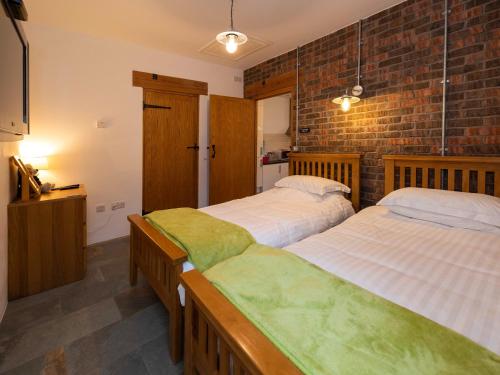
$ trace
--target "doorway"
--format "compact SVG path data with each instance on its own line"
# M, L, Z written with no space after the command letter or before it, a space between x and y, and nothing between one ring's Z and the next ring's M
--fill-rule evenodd
M291 142L291 93L281 95L263 99L257 101L257 168L256 189L257 193L271 189L278 180L284 177L288 176L288 154L290 150Z

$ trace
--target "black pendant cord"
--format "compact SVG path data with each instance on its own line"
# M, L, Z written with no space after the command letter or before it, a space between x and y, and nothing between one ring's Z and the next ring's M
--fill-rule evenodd
M234 29L233 22L233 14L234 0L231 0L231 8L230 13L231 23L230 27L231 25L231 31L235 30Z

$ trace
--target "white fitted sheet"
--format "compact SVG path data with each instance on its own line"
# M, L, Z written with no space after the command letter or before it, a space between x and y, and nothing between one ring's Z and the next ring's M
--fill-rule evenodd
M500 355L500 234L450 227L406 217L392 213L385 207L377 206L367 208L336 227L286 247L287 250L326 270L367 290L426 317L463 335Z
M328 194L324 197L289 188L275 188L253 196L203 208L199 210L212 216L238 225L248 230L260 244L281 248L307 237L325 230L340 223L354 214L352 203L344 197L342 193L334 193ZM194 268L190 262L185 262L183 265L184 273ZM179 292L182 305L184 305L184 288L179 284Z

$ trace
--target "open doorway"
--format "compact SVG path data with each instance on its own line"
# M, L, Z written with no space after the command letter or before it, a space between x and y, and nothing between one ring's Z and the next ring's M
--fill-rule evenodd
M288 175L288 153L290 152L291 140L291 123L290 119L291 103L291 93L281 95L259 100L257 102L257 168L256 189L257 193L271 189L276 181Z

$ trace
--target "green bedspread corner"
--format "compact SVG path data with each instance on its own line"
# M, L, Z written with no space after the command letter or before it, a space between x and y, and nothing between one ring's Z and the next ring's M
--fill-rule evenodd
M256 242L253 236L245 229L235 224L224 221L211 216L198 210L190 208L175 208L177 209L159 210L145 215L145 219L163 234L188 253L189 259L197 269L202 272L220 262L230 257L240 254L252 244Z
M252 245L243 254L229 259L206 271L204 275L289 358L306 374L334 374L345 375L382 374L421 375L442 374L449 375L500 374L500 357L453 331L326 272L288 252L259 245Z

